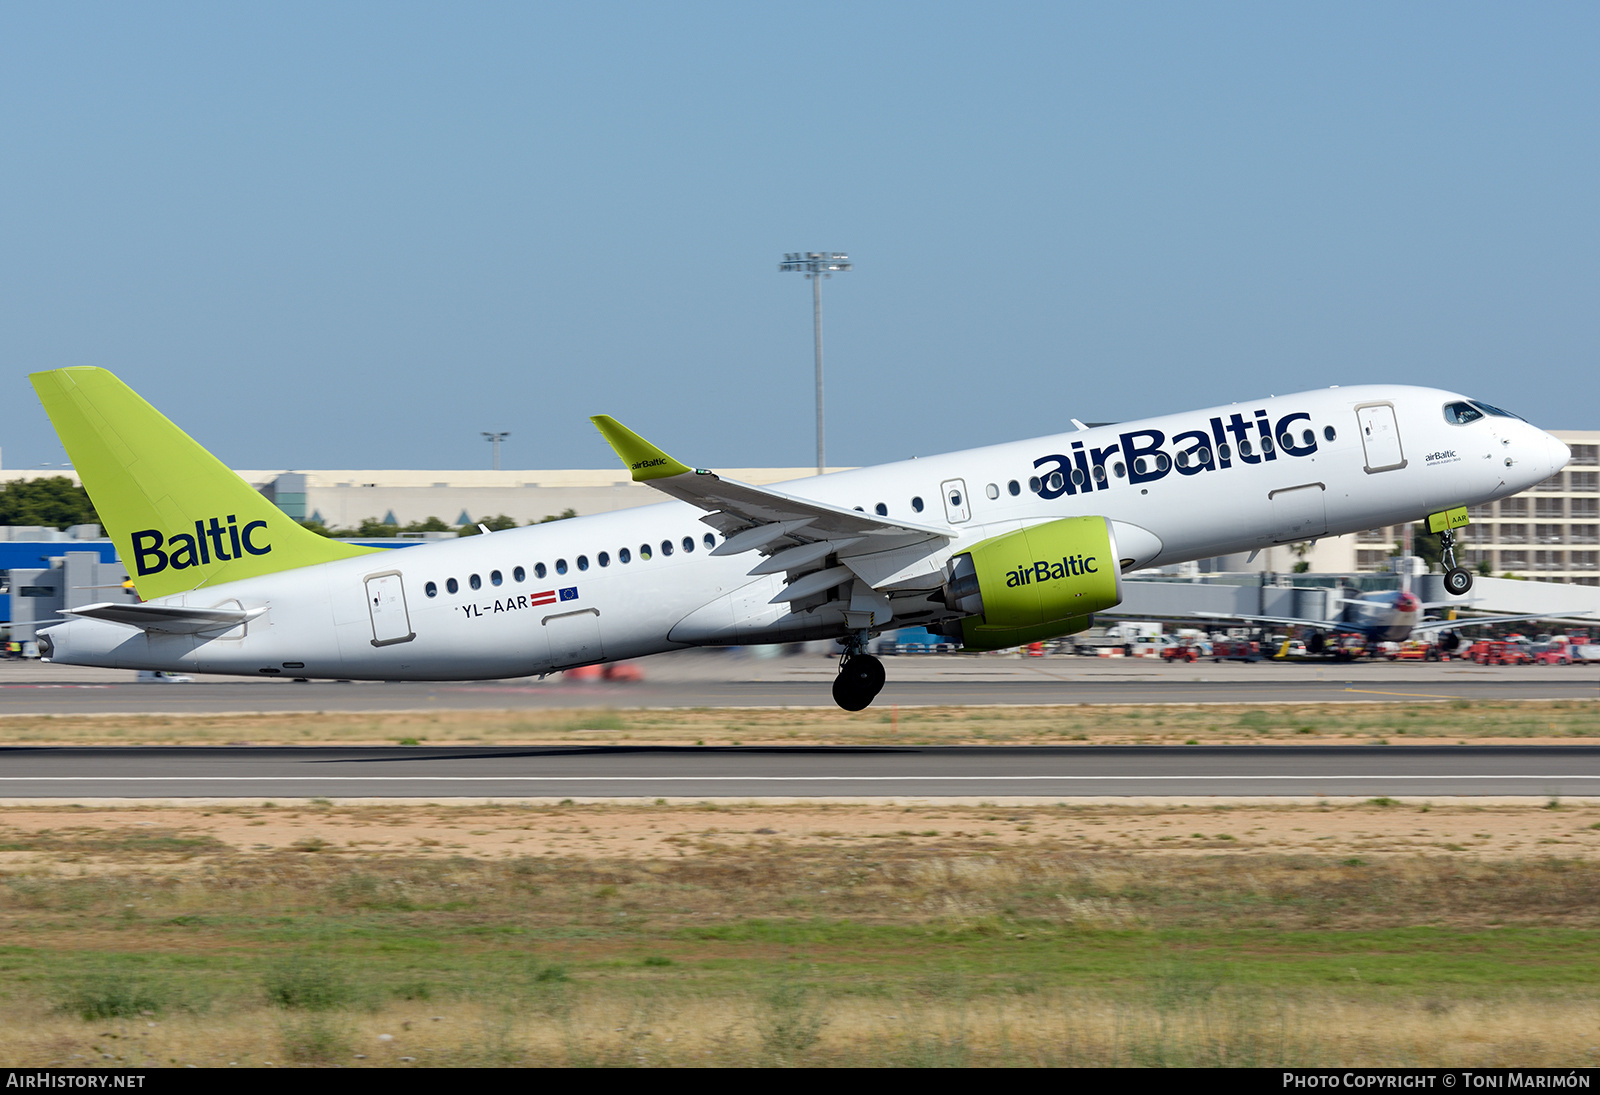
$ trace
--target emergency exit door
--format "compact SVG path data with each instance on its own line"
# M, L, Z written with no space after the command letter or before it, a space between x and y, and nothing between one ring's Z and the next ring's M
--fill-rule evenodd
M372 646L381 646L410 641L416 637L410 626L400 572L392 571L367 577L365 582L368 608L373 630Z
M1394 408L1389 402L1357 406L1356 411L1366 459L1365 470L1370 473L1399 469L1406 466Z

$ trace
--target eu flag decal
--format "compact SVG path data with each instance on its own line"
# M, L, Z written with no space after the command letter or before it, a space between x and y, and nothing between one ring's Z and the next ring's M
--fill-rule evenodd
M562 602L578 599L578 592L575 586L559 589L559 597Z

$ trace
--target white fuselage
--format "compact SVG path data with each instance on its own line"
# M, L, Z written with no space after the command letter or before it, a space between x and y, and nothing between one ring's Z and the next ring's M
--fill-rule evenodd
M158 603L267 609L249 623L219 636L149 633L101 620L75 619L46 629L56 663L148 669L358 679L493 679L629 658L690 646L785 641L845 635L843 619L804 622L772 600L784 575L749 576L759 554L711 555L701 509L673 502L418 546L270 574L161 599ZM794 481L781 488L791 495L930 525L950 525L955 538L932 552L925 575L980 540L1032 524L1083 514L1112 518L1130 565L1151 566L1360 531L1517 493L1562 468L1570 453L1558 440L1518 418L1493 416L1459 425L1447 420L1442 408L1465 397L1434 389L1386 385L1330 389L1084 430ZM898 599L892 628L953 615L926 597ZM404 596L375 616L368 602L380 587ZM1263 452L1262 433L1274 436L1271 452Z

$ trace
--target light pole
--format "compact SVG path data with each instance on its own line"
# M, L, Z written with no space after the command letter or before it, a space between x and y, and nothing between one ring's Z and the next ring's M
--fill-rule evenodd
M491 432L482 430L482 436L493 445L493 470L500 471L500 445L503 439L509 436L509 431Z
M802 272L813 284L816 407L817 469L819 476L825 472L822 315L820 281L835 272L844 272L853 269L848 254L833 252L807 252L803 253L786 253L779 269L784 272Z

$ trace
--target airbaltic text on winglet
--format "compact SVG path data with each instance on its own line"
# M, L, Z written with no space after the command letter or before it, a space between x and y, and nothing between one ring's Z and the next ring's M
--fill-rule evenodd
M631 465L630 470L635 471L647 468L667 465L669 461L665 458L660 457L636 462Z
M153 528L132 533L136 571L141 576L158 573L168 568L180 569L237 559L246 553L259 556L272 552L271 544L256 544L254 537L258 530L266 530L267 522L260 520L252 521L240 528L235 515L227 515L225 527L218 517L210 517L209 524L201 520L194 521L194 535L184 532L166 536Z

